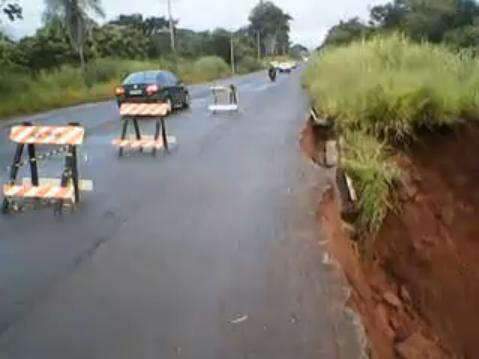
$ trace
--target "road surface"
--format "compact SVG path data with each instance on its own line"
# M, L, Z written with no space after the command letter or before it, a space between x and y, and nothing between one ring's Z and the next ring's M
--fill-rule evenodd
M117 359L128 358L261 359L358 358L359 354L353 326L344 318L337 276L324 264L315 219L317 192L325 185L327 175L319 172L300 152L298 140L307 109L307 101L301 89L298 72L290 76L280 76L276 83L269 83L264 73L234 78L240 92L241 113L212 116L206 110L210 95L206 86L192 87L193 102L191 111L178 113L168 120L168 131L178 138L179 144L170 155L160 155L155 159L148 155L134 153L120 160L110 143L120 132L118 110L113 102L85 105L30 117L36 122L54 124L78 121L87 128L87 140L80 157L81 177L94 180L95 191L86 195L78 210L55 218L51 209L27 210L18 214L0 217L0 358L24 359ZM8 126L20 119L4 123L0 132L0 155L1 181L5 181L14 148L7 140ZM47 178L61 174L60 160L42 164L40 170Z

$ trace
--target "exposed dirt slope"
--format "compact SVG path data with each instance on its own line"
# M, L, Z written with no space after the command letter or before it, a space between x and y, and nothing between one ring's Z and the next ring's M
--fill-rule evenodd
M400 213L389 215L372 248L373 255L371 260L361 260L355 244L350 238L349 228L341 221L336 193L329 192L323 200L318 214L323 228L331 238L331 249L343 267L353 288L351 303L362 315L371 340L374 358L479 358L479 348L477 332L479 317L479 125L467 124L445 133L426 134L405 154L398 155L397 160L406 173L405 184L399 193L402 209Z
M478 328L479 314L479 127L474 125L465 125L450 133L429 135L413 149L411 158L404 156L398 161L410 174L406 200L401 214L389 216L376 244L376 253L382 269L390 273L397 283L407 286L413 300L414 306L443 340L460 356L471 358L479 358Z

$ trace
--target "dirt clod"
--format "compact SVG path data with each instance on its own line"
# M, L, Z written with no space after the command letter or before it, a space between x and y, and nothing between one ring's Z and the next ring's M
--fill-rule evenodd
M436 344L430 340L424 337L421 333L417 332L412 335L407 339L401 343L397 344L395 348L398 355L401 359L441 359L446 358L442 352L438 350Z
M379 325L383 328L384 332L389 339L393 340L396 334L391 325L390 326L389 315L387 309L384 304L378 304L376 307L375 314L378 321Z
M402 306L401 300L392 292L386 292L383 296L384 301L396 309L400 309Z
M414 180L413 176L408 173L403 173L401 183L400 199L404 202L410 200L415 200L417 195L419 191L419 189Z
M411 296L409 292L405 286L403 284L400 289L400 296L403 301L408 304L411 304L412 301Z

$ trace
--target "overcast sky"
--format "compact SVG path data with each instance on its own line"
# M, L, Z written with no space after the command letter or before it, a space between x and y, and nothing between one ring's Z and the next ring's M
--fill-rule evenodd
M328 29L340 20L356 16L366 18L370 7L376 4L387 2L383 0L274 0L274 3L281 7L293 17L291 37L292 41L301 43L309 47L315 47L319 45ZM231 29L236 29L247 24L247 19L250 11L260 0L172 0L174 8L174 17L180 19L180 26L197 30L205 30L220 27ZM167 9L166 0L103 0L103 5L108 19L112 19L119 14L141 13L146 16L161 16L166 15ZM44 0L20 0L24 8L24 20L7 25L7 31L14 37L19 37L33 33L41 24L41 18Z

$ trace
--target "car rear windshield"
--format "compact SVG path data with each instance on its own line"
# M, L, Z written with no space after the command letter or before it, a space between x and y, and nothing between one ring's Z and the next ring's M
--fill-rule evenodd
M158 72L152 71L149 72L133 73L126 78L124 82L125 85L134 84L151 84L156 83Z

